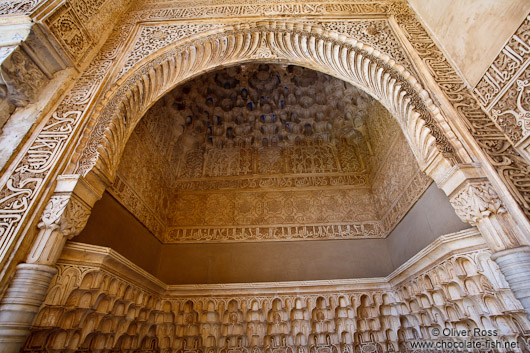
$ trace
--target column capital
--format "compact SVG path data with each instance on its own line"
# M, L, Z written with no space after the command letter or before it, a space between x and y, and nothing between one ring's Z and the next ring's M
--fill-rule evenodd
M92 208L96 201L100 199L103 193L104 189L101 184L95 186L79 175L62 175L57 178L57 183L55 191L45 208L38 227L40 231L33 247L28 257L27 262L49 265L53 265L59 257L65 242L79 234L85 226L90 216Z
M483 218L492 216L494 215L506 213L506 209L498 195L489 181L485 180L474 180L470 181L466 181L450 198L452 204L457 214L461 220L476 227Z
M62 175L58 177L56 189L49 201L44 211L38 226L41 230L51 230L58 231L64 236L70 239L80 233L86 224L91 213L92 206L101 196L104 190L96 190L83 178L79 175Z

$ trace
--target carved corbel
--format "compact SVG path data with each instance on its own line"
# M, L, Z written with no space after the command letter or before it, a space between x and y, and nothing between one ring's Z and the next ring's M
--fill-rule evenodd
M27 263L34 263L50 265L54 264L59 256L66 241L73 238L80 233L85 226L91 213L92 206L102 195L104 189L96 190L93 188L80 175L60 176L59 178L55 192L50 199L45 209L41 218L41 222L38 224L39 232L37 239L27 259Z
M516 223L507 210L503 202L490 182L484 178L479 179L466 179L450 196L450 201L460 219L465 222L477 227L482 234L492 250L499 251L521 246L524 237Z
M482 181L481 182L469 183L464 186L455 196L451 198L451 202L457 214L461 220L474 226L477 226L483 218L506 213L506 210L502 202L490 183Z

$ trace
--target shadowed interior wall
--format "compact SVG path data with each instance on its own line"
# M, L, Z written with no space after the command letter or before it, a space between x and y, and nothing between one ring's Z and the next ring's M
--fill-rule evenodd
M441 235L452 233L469 228L469 224L463 222L459 219L449 201L448 197L433 183L388 237L386 240L392 264L394 269L401 265Z
M107 192L96 204L86 227L75 241L110 247L168 284L216 283L289 281L337 279L385 276L439 236L470 227L458 219L445 194L433 184L387 239L374 239L241 243L203 244L162 244L135 218L112 197Z
M95 205L86 227L73 241L80 242L109 247L116 251L150 273L156 276L160 258L162 244L129 212L109 194L105 192L102 198Z

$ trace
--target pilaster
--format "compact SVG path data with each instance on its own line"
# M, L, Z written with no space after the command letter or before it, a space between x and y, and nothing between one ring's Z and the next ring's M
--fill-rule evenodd
M477 227L493 252L492 259L494 259L508 282L516 298L520 300L527 313L530 314L530 297L529 293L530 285L530 248L527 237L524 231L511 215L494 187L483 174L479 165L462 165L451 169L444 178L437 180L438 185L442 188L449 197L450 201L461 220Z
M100 185L89 184L85 179L78 175L63 175L58 177L57 186L44 211L38 226L40 230L33 247L25 263L19 264L12 282L0 304L0 352L18 352L25 341L37 312L42 304L51 281L56 272L55 264L61 253L66 241L79 234L86 224L94 204L103 194L104 188Z

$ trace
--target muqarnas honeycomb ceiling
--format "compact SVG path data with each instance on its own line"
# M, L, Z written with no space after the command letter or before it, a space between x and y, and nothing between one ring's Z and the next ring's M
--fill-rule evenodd
M323 239L379 238L387 236L430 184L430 179L421 172L398 125L386 109L361 90L336 78L302 67L282 65L247 64L206 73L177 87L167 94L148 111L136 128L126 147L115 184L109 191L163 242L206 242Z

